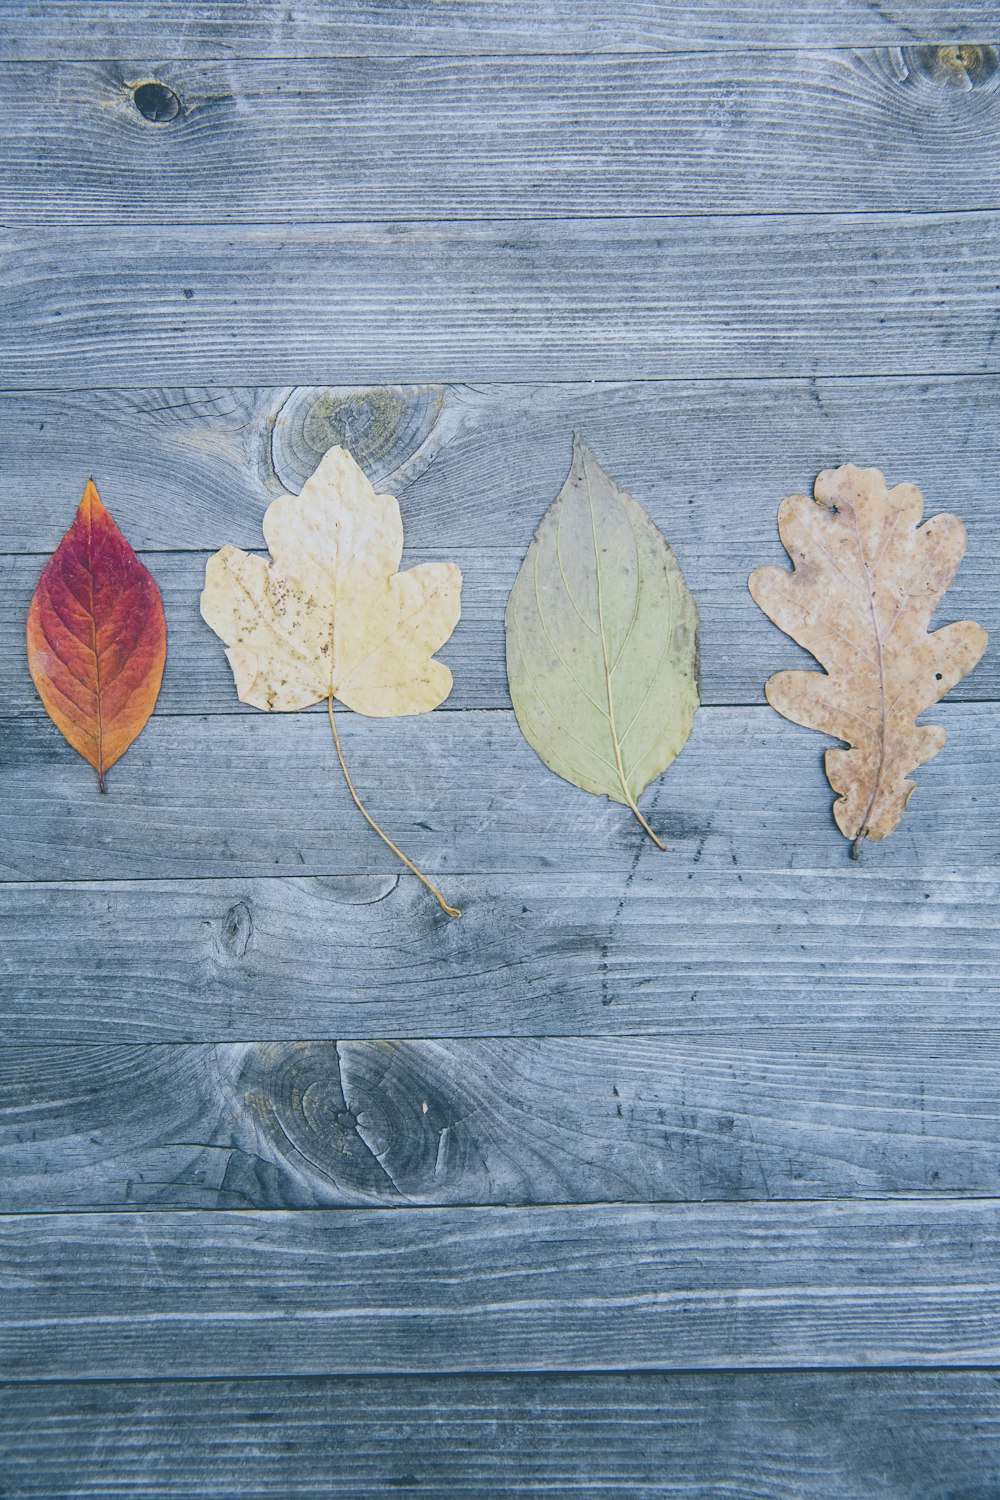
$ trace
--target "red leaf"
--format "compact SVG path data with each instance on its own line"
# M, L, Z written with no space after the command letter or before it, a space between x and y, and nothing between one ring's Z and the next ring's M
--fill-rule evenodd
M72 746L97 770L101 792L105 790L105 772L123 755L149 719L159 693L166 653L166 623L159 589L103 505L92 480L87 485L74 522L47 563L33 595L27 619L28 667L47 712Z

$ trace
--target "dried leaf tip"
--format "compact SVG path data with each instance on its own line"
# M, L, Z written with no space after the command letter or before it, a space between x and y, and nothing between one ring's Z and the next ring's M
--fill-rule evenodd
M779 535L794 567L756 569L747 581L753 599L775 624L812 653L824 670L778 672L764 686L768 702L787 719L841 739L846 747L826 751L826 774L837 795L833 816L858 859L864 840L881 841L895 829L916 786L909 774L939 753L947 738L944 728L917 724L918 715L940 699L977 664L987 645L986 631L974 621L962 621L929 633L927 626L959 566L967 545L965 527L955 515L939 514L922 523L924 501L917 486L903 483L889 489L881 471L847 465L818 475L812 499L802 494L783 500L778 513Z
M95 512L99 514L106 513L93 477L88 479L77 513L82 513L88 516Z

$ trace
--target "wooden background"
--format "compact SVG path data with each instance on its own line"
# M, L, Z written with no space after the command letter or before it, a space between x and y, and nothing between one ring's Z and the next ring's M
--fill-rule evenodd
M875 463L968 520L971 552L939 618L978 617L1000 641L1000 239L1000 13L994 4L552 0L231 0L6 3L0 69L0 517L0 1496L671 1497L684 1500L991 1500L1000 1493L1000 1020L997 987L999 657L995 649L932 718L950 730L895 836L854 866L832 822L820 737L786 724L763 703L763 678L802 656L752 605L744 581L753 564L781 561L775 507L831 463ZM324 715L266 716L239 706L223 652L196 609L206 556L225 542L260 548L262 512L339 440L402 502L409 560L455 558L466 576L450 700L423 720L342 720L346 755L375 814L466 913L452 923L361 822L338 775ZM702 612L704 705L688 748L643 804L671 848L659 855L624 810L578 792L543 769L513 722L503 667L502 606L532 531L566 474L574 426L671 538ZM166 597L170 661L157 715L98 797L94 778L42 713L25 667L22 626L32 588L91 474ZM134 91L161 83L146 119Z

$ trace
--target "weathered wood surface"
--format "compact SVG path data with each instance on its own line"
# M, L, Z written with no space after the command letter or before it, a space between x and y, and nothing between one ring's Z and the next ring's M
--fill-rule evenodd
M970 549L940 619L972 617L1000 631L993 559L1000 550L1000 521L988 495L1000 485L1000 468L991 419L999 388L993 379L880 380L459 388L162 390L3 394L0 401L8 482L23 504L5 518L4 551L48 555L67 525L85 476L91 469L124 530L139 547L215 549L225 541L259 549L264 508L285 487L297 491L331 442L348 442L375 482L401 494L411 562L448 555L464 568L463 619L445 654L455 673L455 687L443 710L508 706L501 615L526 542L565 476L573 426L583 429L609 468L632 488L673 542L698 599L702 617L702 698L707 703L758 703L765 676L801 655L754 607L744 586L750 565L783 558L774 523L778 499L809 486L817 470L852 457L923 484L928 511L956 508L970 527ZM165 596L171 631L167 672L158 712L241 712L223 653L197 612L204 557L147 556ZM0 556L0 715L41 712L24 660L23 620L43 557ZM997 697L999 657L993 651L952 696L977 700Z
M701 624L701 702L706 705L753 705L761 702L765 680L777 669L798 665L815 667L815 660L776 630L753 604L746 589L747 558L774 560L773 517L761 514L718 536L718 546L673 543L697 601ZM163 595L169 630L168 660L156 713L215 715L259 713L239 702L223 646L200 617L199 604L208 553L141 553ZM438 655L453 671L454 687L438 713L510 708L505 661L504 610L523 555L512 549L451 548L446 556L463 570L462 619L454 635ZM35 556L0 557L0 717L45 714L27 668L25 652L25 617L45 559ZM1000 601L993 562L999 551L988 545L1000 514L995 506L971 520L975 554L968 558L934 625L965 617L977 620L1000 640ZM949 701L987 702L1000 698L1000 654L995 649L949 694ZM405 565L440 559L445 548L427 552L410 549ZM690 533L682 513L678 512L677 532Z
M1000 202L1000 74L994 49L917 47L834 53L689 53L673 57L573 57L246 62L235 75L231 63L177 63L141 68L115 63L21 65L0 67L0 190L7 219L85 223L293 222L605 215L992 209ZM137 109L132 91L152 74L174 96L175 117L151 123Z
M9 1380L599 1369L776 1369L1000 1364L1000 1213L995 1198L926 1198L798 1203L251 1212L30 1215L0 1219L3 1299L0 1303L0 1366Z
M1000 214L987 212L614 219L558 219L291 225L92 227L86 234L86 256L68 257L66 227L7 228L0 237L1 310L10 330L0 350L0 385L16 389L128 384L154 361L162 383L361 383L423 381L642 379L739 376L990 373L998 368Z
M142 553L142 559L151 570L162 592L169 630L168 664L156 710L158 714L196 713L209 715L259 712L239 703L223 645L199 616L199 598L205 584L206 553ZM521 561L520 554L507 550L485 551L451 547L446 555L463 570L462 617L458 632L438 655L453 671L455 684L440 712L510 707L505 667L503 618L507 597ZM24 619L44 561L41 557L0 557L0 716L45 714L26 666ZM753 681L755 665L759 667L753 689L755 698L774 658L773 629L756 625L755 635L771 636L770 663L760 671L760 662L744 662L746 678ZM703 701L733 702L732 684L714 682L703 686ZM442 559L441 549L431 553L408 551L406 566ZM722 599L723 618L718 631L734 639L740 624L724 618L731 613ZM989 691L973 679L963 698L986 697ZM992 607L997 592L990 587L987 607ZM995 663L990 659L990 678L995 675ZM315 711L325 714L325 704L318 704Z
M324 0L259 0L250 7L241 0L120 0L98 5L89 0L29 0L10 6L5 18L0 56L14 59L186 57L273 58L447 54L665 51L712 47L731 50L928 42L978 42L996 19L990 5L909 0L903 5L872 4L869 0L805 0L793 7L771 0L735 8L718 0L664 6L656 0L625 0L611 8L604 0L552 0L543 7L523 0L407 0L405 7L376 0L343 0L333 8Z
M832 793L821 768L826 740L762 708L701 708L689 743L670 771L642 799L643 810L674 851L660 854L623 807L581 791L545 769L523 738L511 711L440 714L388 721L343 715L341 735L347 763L370 808L420 866L439 875L543 872L609 874L624 880L639 860L662 876L701 863L717 871L768 870L841 871L850 847L831 822ZM46 717L0 719L0 878L19 881L184 876L397 874L395 858L360 821L333 755L330 726L320 714L156 716L108 778L109 796L98 796L95 778ZM946 703L935 706L932 720L950 731L946 749L916 773L917 788L898 832L863 852L870 869L920 875L951 869L969 874L994 865L1000 844L998 704Z
M803 1016L798 1030L722 1040L689 1036L543 1039L260 1043L185 1046L7 1045L0 1059L0 1211L9 1212L171 1207L200 1209L797 1199L918 1191L988 1195L1000 1187L999 1029L977 1033L964 1028L947 1036L943 1014L930 1038L913 1020L898 1029L887 1016L867 1033L826 1035Z
M970 521L971 553L941 614L996 626L1000 70L987 5L753 4L492 0L18 3L4 8L0 77L0 404L5 490L0 566L0 1200L0 1494L54 1495L659 1495L710 1500L983 1500L1000 1486L995 1395L1000 1363L996 652L932 718L952 731L894 838L853 867L830 817L820 738L759 707L763 677L799 656L749 602L748 568L777 560L776 503L840 461L874 463ZM317 715L266 717L238 708L220 647L195 614L205 554L228 541L259 548L262 511L340 440L402 501L411 561L454 555L466 571L465 617L448 654L458 685L446 711L407 725L343 720L348 757L374 810L466 912L449 923L356 817ZM575 427L673 540L702 607L706 702L693 742L647 804L672 847L659 856L626 816L543 771L507 709L500 615L519 557L565 474ZM63 532L89 473L166 588L171 662L160 711L98 799L87 771L39 712L24 667L21 623L35 573ZM174 119L143 120L131 87L152 78L177 90ZM862 1364L982 1368L864 1375ZM585 1374L692 1366L729 1374Z
M221 1500L326 1500L330 1496L418 1495L427 1500L574 1500L582 1494L635 1496L647 1500L814 1500L987 1500L1000 1489L1000 1436L997 1429L997 1371L913 1372L667 1373L421 1377L61 1384L0 1386L0 1447L7 1500L43 1495L105 1500L112 1493L147 1500L210 1495Z
M941 620L969 617L1000 633L994 559L1000 551L1000 517L989 496L1000 483L1000 462L992 438L996 380L965 380L796 383L740 382L720 386L426 387L384 391L309 390L130 391L0 396L8 482L23 502L7 520L1 544L11 553L50 553L68 523L85 476L94 467L108 505L139 546L213 548L227 541L260 548L262 510L284 485L296 491L332 441L349 441L376 482L400 491L412 562L449 556L464 569L463 620L443 655L455 672L455 687L443 711L508 706L502 624L504 605L528 539L565 475L573 425L583 428L608 467L630 485L674 544L699 604L702 620L702 698L707 704L759 703L764 679L776 668L806 658L753 606L745 586L750 565L783 558L774 523L778 499L809 486L818 468L851 457L882 464L892 479L917 478L924 486L927 512L954 507L970 527L970 552L941 611ZM165 595L171 637L160 712L241 712L223 652L197 612L205 556L144 554ZM23 620L43 559L39 556L0 556L0 715L42 712L24 659ZM952 696L976 701L998 696L1000 659L994 650ZM785 430L794 435L777 455L770 450Z
M774 518L781 497L809 489L818 470L848 461L881 467L894 482L904 479L922 486L928 511L956 509L970 525L970 550L948 599L949 607L971 577L991 578L993 548L1000 551L1000 523L989 497L1000 490L1000 452L993 429L1000 396L1000 378L853 378L541 384L351 388L167 388L0 392L5 482L18 504L6 506L0 552L49 554L68 525L90 472L136 548L215 550L224 543L262 548L261 520L268 503L286 488L297 492L330 444L347 444L376 485L400 496L408 548L446 558L455 547L523 550L569 470L572 431L579 427L606 467L639 498L672 540L687 568L696 554L708 556L741 598L750 566L783 558Z
M4 1041L120 1042L324 1038L678 1034L742 1040L760 1050L797 1036L809 1057L827 1036L878 1054L888 1032L989 1046L997 1021L997 876L974 869L961 876L902 868L892 876L850 865L840 839L837 865L814 870L736 869L726 852L710 859L632 848L614 869L453 878L449 891L465 908L460 922L440 917L415 878L388 872L380 876L75 884L0 885L0 966L5 998Z

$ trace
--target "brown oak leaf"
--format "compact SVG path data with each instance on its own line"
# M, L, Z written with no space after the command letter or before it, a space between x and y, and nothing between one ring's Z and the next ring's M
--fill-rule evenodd
M838 797L833 808L837 824L859 855L863 840L880 841L895 829L916 786L909 774L942 750L948 736L942 726L917 724L919 714L941 698L977 664L987 646L987 632L977 623L963 620L929 634L927 626L966 552L966 530L958 516L940 513L924 522L921 491L906 482L889 489L881 471L848 465L819 474L812 499L800 494L782 501L778 515L779 534L794 568L762 567L750 574L748 589L767 617L815 656L825 671L782 671L771 677L764 688L769 703L789 720L840 738L849 748L829 748L825 757L826 774Z

